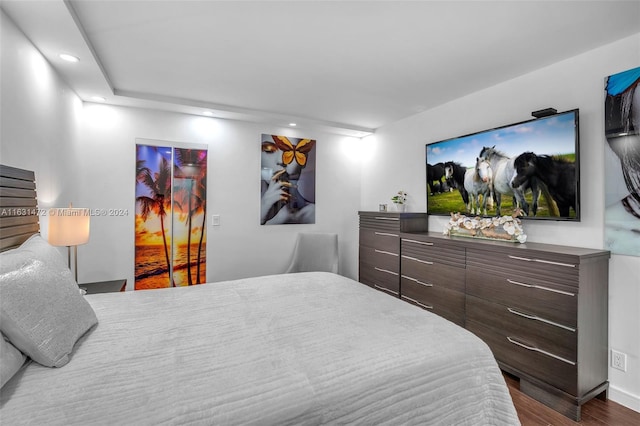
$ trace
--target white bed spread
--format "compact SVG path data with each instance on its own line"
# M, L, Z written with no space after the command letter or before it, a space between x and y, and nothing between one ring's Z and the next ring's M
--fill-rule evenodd
M303 273L252 278L185 288L88 295L100 323L79 342L68 365L58 369L31 363L1 390L0 421L3 425L25 424L68 425L163 425L204 424L270 425L365 424L510 425L519 424L506 384L488 347L471 333L435 315L343 277L326 273Z

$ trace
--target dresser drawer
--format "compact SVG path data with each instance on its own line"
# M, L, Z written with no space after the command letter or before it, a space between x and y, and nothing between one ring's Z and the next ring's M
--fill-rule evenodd
M386 292L397 297L399 296L399 274L396 272L371 265L365 262L360 262L359 281L362 283Z
M372 266L398 273L400 265L400 256L391 252L365 246L360 246L360 262L368 264Z
M464 268L465 266L465 249L451 245L441 241L437 241L421 240L413 238L401 237L402 242L401 249L403 255L431 262L444 264Z
M375 212L363 212L362 210L359 214L359 223L361 229L373 229L390 232L423 232L427 231L428 225L427 213Z
M396 216L375 215L371 216L366 216L360 215L360 230L373 230L392 233L399 234L401 228L401 224L400 217Z
M553 322L545 318L517 308L497 304L471 296L466 296L466 315L468 320L478 322L502 332L509 336L515 336L537 347L571 361L577 361L577 329Z
M399 255L400 251L400 241L398 233L394 233L371 230L366 230L360 229L360 237L359 241L361 246L364 246L377 249L383 251L387 251Z
M462 327L466 326L465 325L465 321L464 314L454 313L450 311L442 309L442 307L437 305L430 306L426 306L416 301L405 296L401 296L401 299L406 302L417 306L423 309L435 314L452 322Z
M572 256L535 251L510 250L496 251L468 249L466 255L466 266L480 269L484 269L493 274L498 273L508 276L515 275L522 277L528 281L539 281L556 283L561 286L568 286L577 288L579 284L579 262Z
M401 277L401 298L429 310L436 312L445 312L449 315L443 315L441 316L463 319L465 312L465 296L463 292L453 291L443 287L433 285L408 277L403 274Z
M466 290L467 294L537 315L552 321L571 327L577 327L578 298L577 289L548 282L515 276L508 276L468 267L466 271Z
M410 279L415 279L424 282L428 284L461 292L465 292L465 271L463 268L455 267L423 260L402 254L400 261L402 274Z
M475 334L488 344L497 360L547 383L572 395L577 395L577 365L574 361L559 359L557 355L538 347L518 336L508 335L467 318L466 323L466 328Z

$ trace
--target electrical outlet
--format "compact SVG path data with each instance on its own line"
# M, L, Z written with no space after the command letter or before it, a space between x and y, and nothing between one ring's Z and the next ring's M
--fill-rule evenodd
M626 354L612 349L611 352L611 366L616 369L626 372L627 355Z

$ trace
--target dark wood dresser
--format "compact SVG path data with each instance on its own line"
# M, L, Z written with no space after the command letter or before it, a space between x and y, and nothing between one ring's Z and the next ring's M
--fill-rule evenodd
M400 232L418 232L427 230L427 216L423 213L360 212L359 222L360 226L359 239L359 280L363 283L388 293L396 297L400 297Z
M521 391L579 422L581 406L593 397L605 398L608 387L608 266L610 251L536 243L521 244L456 237L452 238L435 233L419 232L400 232L399 237L388 236L384 244L377 245L370 241L372 237L370 219L363 220L361 211L360 252L360 281L442 316L472 331L488 344L502 369L518 377Z
M520 390L576 421L580 419L581 406L596 395L605 398L608 387L608 263L611 254L607 251L554 245L530 243L522 244L469 241L466 251L466 328L478 335L490 346L501 367L520 378Z

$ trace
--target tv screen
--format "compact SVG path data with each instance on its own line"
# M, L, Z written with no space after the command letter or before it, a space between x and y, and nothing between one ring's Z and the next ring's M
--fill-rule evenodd
M578 109L556 114L432 143L426 144L427 200L427 212L431 215L449 216L452 212L476 216L495 216L512 215L517 207L524 219L568 220L580 221L579 160L579 130Z

